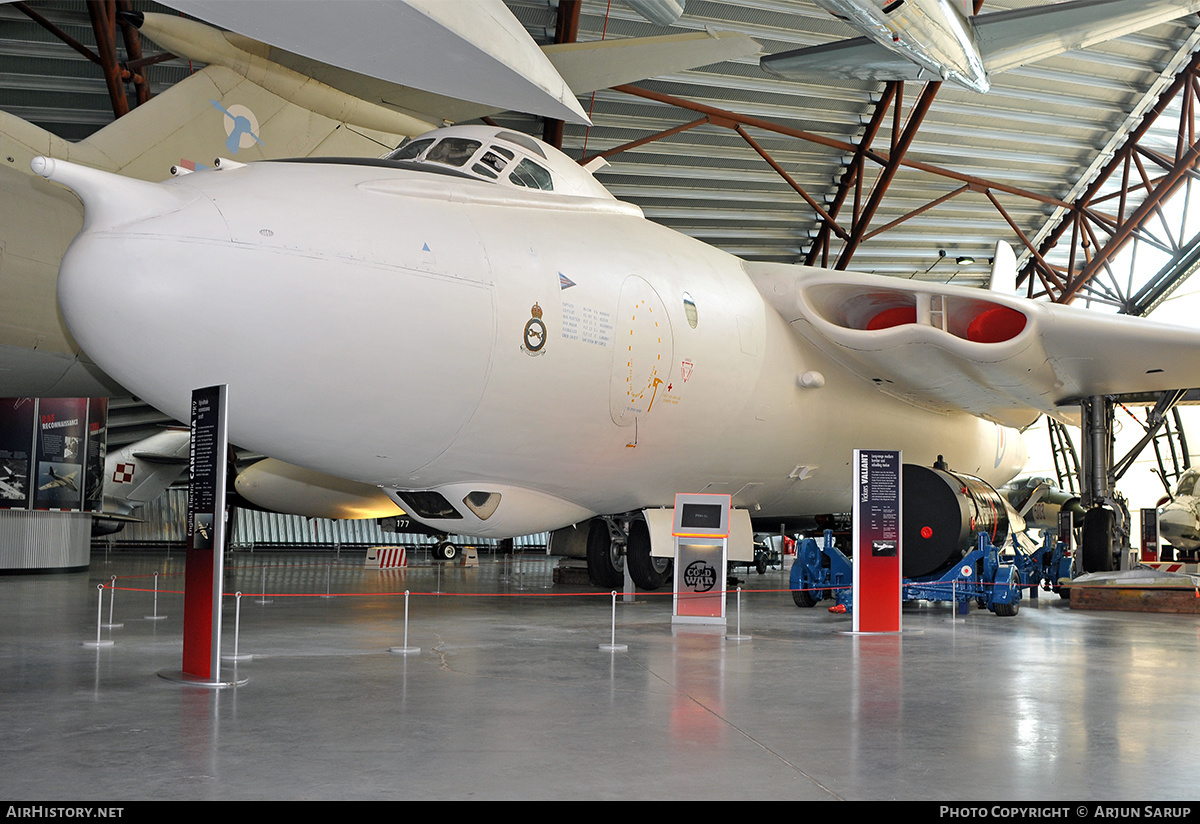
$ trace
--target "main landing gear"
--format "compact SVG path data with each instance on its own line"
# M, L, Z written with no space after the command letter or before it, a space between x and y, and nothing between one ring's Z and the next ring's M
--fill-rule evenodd
M621 589L624 584L624 573L627 565L632 582L641 590L654 591L662 587L670 581L673 568L673 559L651 556L651 540L648 526L645 521L638 517L625 520L597 518L590 522L587 545L587 566L590 579L596 587L613 590Z

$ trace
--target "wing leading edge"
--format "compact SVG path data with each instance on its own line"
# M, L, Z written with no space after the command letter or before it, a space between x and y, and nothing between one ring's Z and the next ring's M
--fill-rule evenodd
M1175 19L1200 9L1200 0L1072 0L1067 2L985 14L970 18L979 52L987 74L998 73L1072 50L1084 48ZM853 39L764 56L760 61L763 69L776 76L813 82L828 82L829 77L862 80L936 80L929 71L899 53L864 36Z
M746 262L746 270L762 294L804 338L862 378L874 382L884 392L941 412L964 411L1010 426L1026 426L1043 413L1063 419L1073 417L1073 401L1087 396L1161 391L1200 386L1200 331L1049 303L1035 302L982 290L797 266Z

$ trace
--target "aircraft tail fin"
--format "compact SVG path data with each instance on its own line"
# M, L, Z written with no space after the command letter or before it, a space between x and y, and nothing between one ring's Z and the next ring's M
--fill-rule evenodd
M12 160L9 168L28 174L31 159L40 155L69 161L139 179L157 181L169 177L173 166L195 169L210 167L218 156L247 161L314 155L378 156L398 145L404 133L349 126L345 122L318 113L310 107L285 99L226 67L209 65L81 141L71 142L9 114L0 111L0 146ZM325 97L351 100L350 96L328 89ZM333 115L335 105L323 106Z
M162 494L187 469L190 433L186 428L173 427L107 455L105 468L104 507L106 512L125 515Z
M1012 295L1017 291L1016 282L1017 276L1016 259L1014 251L1008 243L1002 240L997 242L993 258L992 267L987 286L989 290L1003 294Z

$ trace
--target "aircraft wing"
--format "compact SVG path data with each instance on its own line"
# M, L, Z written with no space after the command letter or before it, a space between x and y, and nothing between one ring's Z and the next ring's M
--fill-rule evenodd
M170 0L169 6L222 27L333 66L341 66L362 74L453 97L584 124L590 123L573 93L517 19L500 0L478 0L450 3L437 0L347 0L335 3L282 4L274 0Z
M1075 49L1084 48L1172 20L1200 8L1198 0L1077 0L1070 2L1031 7L977 16L973 21L981 54L988 73L1000 72Z
M445 121L455 123L503 111L502 106L453 97L375 77L292 52L244 36L217 31L205 25L169 15L145 13L139 26L143 34L171 52L208 63L218 63L262 82L266 69L247 71L258 59L263 67L278 66L296 73L298 82L308 78L362 102L367 111L379 108L411 117L417 125L404 131L410 136L426 131ZM761 49L757 42L745 34L706 31L654 37L620 39L545 46L541 49L571 89L579 94L732 59L756 55Z
M832 78L872 81L900 80L941 80L937 76L901 55L865 37L851 39L777 53L760 58L760 66L769 73L782 78L821 83L826 83Z
M763 295L805 339L861 377L874 383L884 392L923 407L944 412L965 411L1010 426L1026 426L1042 412L1065 420L1075 416L1074 399L1096 395L1151 392L1200 386L1200 330L1165 326L1144 320L1044 302L1035 302L976 289L789 265L746 262L746 269Z
M1200 0L1074 0L974 16L972 20L978 47L988 74L997 73L1075 49L1085 48L1171 20L1200 9ZM761 65L765 70L780 77L818 82L829 76L857 80L935 80L939 79L899 54L862 36L854 39L778 53L762 58Z

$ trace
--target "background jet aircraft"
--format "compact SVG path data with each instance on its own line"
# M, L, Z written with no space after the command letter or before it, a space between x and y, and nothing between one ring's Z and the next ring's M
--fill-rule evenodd
M864 80L948 80L979 93L990 90L989 76L1071 50L1091 46L1200 10L1198 0L1076 0L969 17L972 0L813 0L863 33L865 37L769 55L760 60L763 69L780 77L828 83L830 77Z
M187 428L170 427L149 437L106 454L103 493L103 513L93 516L93 534L110 534L121 530L127 522L137 520L132 513L161 494L187 470L190 432Z
M1159 535L1174 548L1184 553L1195 553L1200 547L1200 495L1195 487L1200 479L1200 470L1193 468L1183 471L1171 500L1159 510Z

